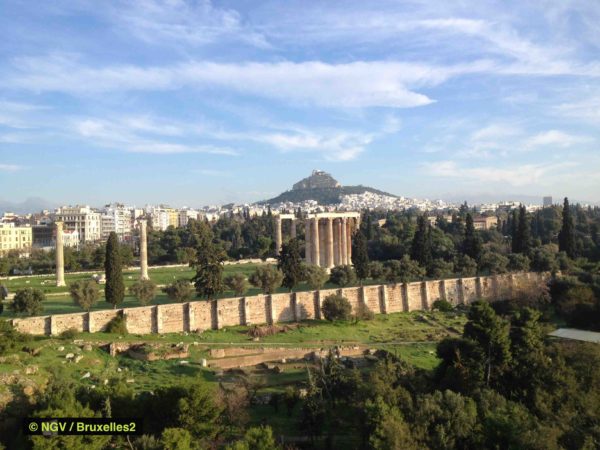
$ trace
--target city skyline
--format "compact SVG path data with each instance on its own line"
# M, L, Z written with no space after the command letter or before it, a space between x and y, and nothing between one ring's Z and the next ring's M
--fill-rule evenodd
M376 10L361 3L265 2L144 2L100 4L82 1L32 5L3 0L0 23L0 201L19 203L30 197L41 197L54 204L104 204L116 200L131 204L163 203L175 206L254 202L275 196L317 167L332 173L343 185L368 185L401 196L450 200L491 194L508 199L514 195L568 197L591 202L600 202L599 114L599 6L582 2L564 4L511 2L511 8L487 2L466 2L459 6L406 2L378 2Z

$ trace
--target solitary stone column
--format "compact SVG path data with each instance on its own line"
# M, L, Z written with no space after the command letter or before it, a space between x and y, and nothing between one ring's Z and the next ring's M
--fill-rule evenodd
M280 217L277 217L275 221L275 238L276 254L279 255L281 251L282 241L282 221Z
M341 220L341 264L344 265L348 265L347 242L347 220L344 216Z
M312 222L310 218L305 221L305 260L307 264L312 264L312 231L311 233Z
M149 280L148 271L147 245L147 220L143 218L140 222L140 270L141 268L140 279L143 280Z
M352 236L352 220L354 219L349 219L347 222L347 227L345 231L346 231L347 235L347 252L346 256L348 265L352 265L352 258L351 260L352 252L352 246L351 242Z
M64 266L63 233L63 222L55 222L56 230L56 245L55 249L56 267L56 285L60 287L66 285L64 277Z
M316 217L312 219L312 228L311 232L312 244L311 246L313 251L312 254L312 260L313 264L320 265L320 256L319 233L319 219Z
M326 241L327 249L326 253L327 261L327 268L332 268L334 265L334 257L333 234L333 219L328 217L326 225Z

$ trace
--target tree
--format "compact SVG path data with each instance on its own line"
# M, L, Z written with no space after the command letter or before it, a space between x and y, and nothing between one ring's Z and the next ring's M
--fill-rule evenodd
M463 254L471 258L476 261L480 260L482 249L482 245L481 240L476 230L475 230L472 216L469 212L466 216L465 233L463 244Z
M14 313L25 313L32 316L41 313L43 310L42 302L46 299L44 293L40 290L33 288L24 288L17 291L13 300L9 307Z
M509 262L508 263L508 269L512 271L528 271L530 267L530 260L526 255L518 253L512 253L508 255Z
M264 294L273 294L280 285L283 279L283 273L276 268L270 265L262 265L257 267L254 273L250 276L249 280L252 285L261 289Z
M476 261L470 257L466 255L459 255L455 262L455 272L457 272L463 277L472 277L476 275L478 266Z
M162 289L167 295L170 300L181 302L185 302L190 301L193 295L193 291L192 286L189 280L185 279L179 279L168 285Z
M372 261L369 267L369 271L370 275L373 280L380 280L384 278L385 276L386 271L383 263L379 261Z
M428 267L431 257L431 247L428 220L424 214L417 219L417 229L414 235L411 247L411 258L419 263L423 267Z
M311 265L304 265L303 268L304 278L307 284L311 289L318 290L322 288L330 277L325 268L315 265L309 264Z
M207 231L210 235L201 238L196 250L196 260L194 264L196 273L192 280L194 283L198 296L213 299L224 290L224 286L222 277L224 268L225 254L221 247L213 243L210 238L211 233L209 228Z
M356 283L356 274L353 267L348 265L344 265L342 266L337 266L331 269L330 277L329 281L341 287L347 286Z
M279 255L278 256L278 268L283 274L283 278L282 285L292 291L295 286L302 280L302 259L300 254L299 243L297 239L293 238L287 244L283 244Z
M280 450L282 447L277 444L273 436L272 428L268 426L261 426L259 427L252 427L247 430L243 438L226 447L226 450Z
M92 307L97 303L100 295L98 285L95 280L87 279L89 280L83 280L72 283L69 288L70 294L75 304L85 310L89 312Z
M323 314L326 319L330 321L341 320L348 320L351 316L351 306L349 302L346 298L341 295L337 294L331 294L324 299L321 307Z
M513 250L514 253L521 253L527 255L531 252L531 240L530 225L527 216L527 212L525 206L521 205L519 208L518 222L517 227L517 238Z
M508 322L497 315L493 308L486 301L476 301L471 306L468 315L468 321L465 325L463 335L464 338L473 340L477 343L481 351L485 356L484 365L485 363L485 381L488 386L499 381L503 373L507 368L511 360L509 332L510 326Z
M153 300L156 295L157 285L151 280L139 280L129 287L129 292L139 300L140 304L145 305L149 304Z
M116 232L111 232L106 245L105 270L106 285L105 286L105 298L108 303L112 304L114 308L115 308L124 301L125 289L122 271L121 257L119 247L118 238Z
M486 271L490 274L499 274L506 273L509 260L501 254L493 251L487 251L483 252L479 262L479 269L482 271Z
M571 258L575 258L575 235L573 219L571 213L569 202L567 197L564 198L562 225L561 229L558 235L559 247L559 251L563 251Z
M164 450L192 450L192 436L186 429L180 428L165 428L162 433L160 441L161 445Z
M235 295L239 296L243 296L247 292L249 285L247 278L243 274L238 272L238 273L231 274L225 277L224 280L225 286L229 289L233 291Z
M184 397L179 400L177 408L178 412L178 419L181 426L191 433L195 439L212 438L217 435L221 428L219 420L222 411L216 403L212 392L207 384L202 381L194 381L188 388Z
M363 280L369 277L369 260L366 237L360 229L354 234L354 238L352 242L352 253L351 258L357 277L362 285Z
M424 278L425 273L425 269L419 265L416 261L412 260L406 255L404 255L401 260L391 260L384 263L386 269L385 280L394 284L399 282L406 283L412 280Z

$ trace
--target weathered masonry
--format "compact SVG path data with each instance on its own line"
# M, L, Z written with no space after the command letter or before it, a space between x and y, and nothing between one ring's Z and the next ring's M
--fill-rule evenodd
M360 212L331 212L310 214L304 219L305 227L305 238L306 242L305 259L307 263L330 269L335 266L344 265L351 265L352 235L359 226L360 222ZM294 214L281 214L275 217L275 240L277 253L281 251L282 241L282 220L291 220L291 237L296 238L296 221L298 220Z
M111 319L119 315L126 315L128 331L135 334L190 332L198 330L217 329L229 326L298 321L308 319L322 319L321 304L324 298L331 294L340 293L350 300L354 312L360 303L367 305L373 312L383 314L397 312L429 309L435 300L444 299L455 305L468 304L481 297L490 301L509 297L521 288L536 283L544 283L550 276L546 273L519 273L495 276L439 280L387 285L375 285L358 287L220 299L213 301L201 301L140 307L15 319L11 321L18 331L39 335L55 335L72 328L79 331L92 332L102 331Z

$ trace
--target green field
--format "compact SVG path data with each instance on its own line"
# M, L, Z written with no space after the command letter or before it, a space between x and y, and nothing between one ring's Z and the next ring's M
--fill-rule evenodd
M47 296L41 315L74 313L82 311L80 307L74 304L68 293L68 285L76 281L90 278L92 274L65 274L66 287L55 287L55 275L39 276L28 276L16 278L10 280L6 279L0 280L0 284L6 285L11 293L26 287L41 289ZM159 286L168 284L178 279L191 279L195 273L191 267L158 267L149 269L149 276ZM224 269L224 276L234 273L242 273L248 277L256 270L257 264L245 263L226 265ZM125 286L130 286L138 280L140 272L133 270L124 271ZM124 302L120 307L130 307L141 306L138 300L132 296L126 296ZM159 291L152 304L159 304L172 303L165 294ZM112 308L111 304L106 303L101 295L100 301L93 307L92 311ZM13 313L6 307L2 317L8 318L19 317ZM246 294L250 296L260 294L260 289L251 287ZM300 291L311 290L305 283L301 283L295 290ZM218 298L232 297L235 293L225 290ZM332 284L325 284L324 289L339 287ZM276 292L287 292L286 288L279 288ZM370 283L364 284L373 284L377 282L369 279ZM96 274L102 274L99 270Z

